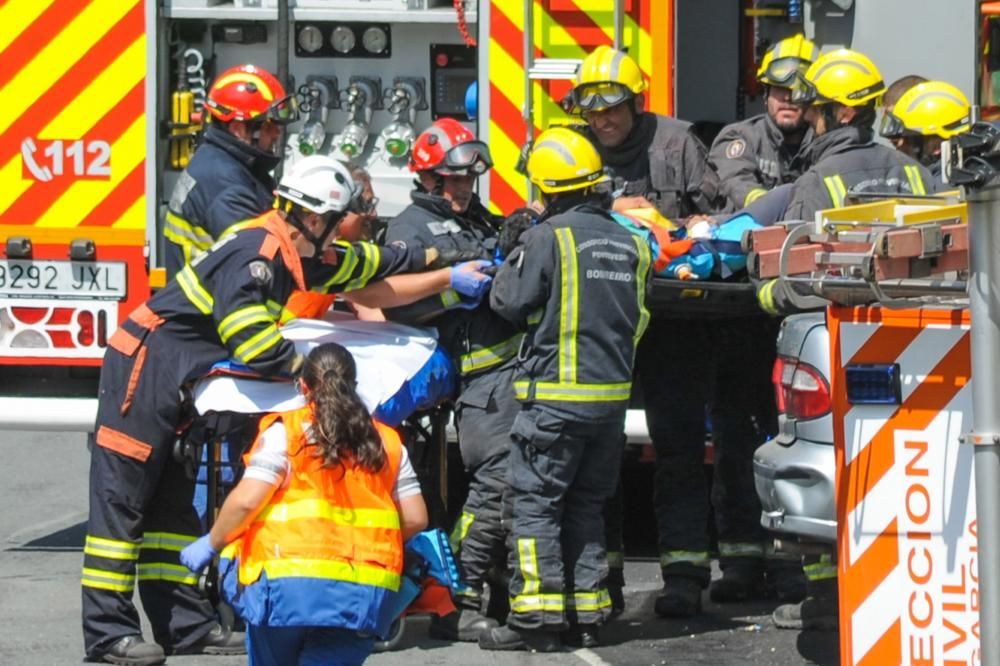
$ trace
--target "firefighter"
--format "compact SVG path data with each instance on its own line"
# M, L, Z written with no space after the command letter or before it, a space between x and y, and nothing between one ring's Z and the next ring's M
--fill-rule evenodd
M794 181L807 165L804 160L813 134L804 118L804 106L791 102L791 84L798 73L805 71L819 54L815 44L801 35L796 35L780 41L765 53L757 73L758 80L765 86L766 113L723 127L713 143L709 155L718 173L723 191L735 206L742 208L778 185Z
M941 146L943 141L968 130L970 126L970 105L964 94L957 87L942 81L928 81L911 87L900 97L892 109L885 109L880 130L881 136L890 139L898 149L926 166L934 178L936 190L946 187L941 178Z
M510 428L518 409L512 387L513 362L521 337L511 324L492 312L487 302L477 306L461 302L453 292L448 292L386 313L389 319L433 325L438 328L439 338L460 372L460 384L455 406L455 419L463 465L472 473L468 497L452 532L452 546L466 587L455 598L458 612L432 621L429 633L435 638L475 642L483 631L497 625L483 614L483 588L490 578L493 598L506 592L498 579L506 569L507 553L501 519L501 496L506 484ZM489 149L457 120L440 118L416 138L408 167L416 174L418 187L411 194L412 203L387 225L386 240L412 247L433 248L464 259L493 259L497 251L498 233L504 220L488 213L473 191L476 180L492 166Z
M598 644L597 627L609 616L611 603L604 582L607 574L602 507L615 490L622 456L621 435L629 399L635 347L648 321L645 300L649 285L651 260L649 246L613 221L608 211L611 201L600 188L607 181L598 152L583 136L567 128L554 128L540 134L527 159L528 178L539 188L545 208L538 224L523 233L520 244L499 268L490 297L492 309L526 332L517 360L514 389L521 406L511 429L510 490L513 517L509 616L507 624L482 634L479 645L486 650L560 650L560 632L568 630L565 641L588 648Z
M277 152L283 127L298 118L294 95L288 95L279 80L264 69L249 64L229 68L216 78L208 92L206 106L209 122L201 144L188 165L177 180L168 203L164 226L165 263L168 279L172 279L180 269L229 231L235 231L239 224L257 217L270 206L275 186L271 173L282 160Z
M409 276L392 275L425 268L429 253L360 243L327 245L327 237L355 192L346 168L330 158L315 156L299 162L276 189L275 208L240 232L221 238L212 249L181 270L176 279L135 310L111 338L102 369L90 472L90 511L82 580L83 627L87 659L122 664L161 664L166 654L243 652L242 636L219 627L210 604L197 587L197 577L179 567L178 550L195 540L202 527L192 504L193 482L173 455L174 443L186 413L182 391L217 362L230 357L265 376L294 374L302 359L276 329L291 289L311 287L323 291L360 290L369 281L387 278L368 287L381 289L384 305L396 305L453 287L480 297L490 280L475 270L476 263ZM143 642L138 614L131 600L137 569L140 593L157 645Z
M706 413L710 408L715 455L712 498L725 563L731 557L738 563L753 560L752 583L758 582L766 536L760 526L752 473L752 453L776 418L759 397L760 391L746 389L768 374L774 346L773 324L761 317L707 319L665 312L652 319L649 330L639 346L636 369L645 402L647 426L656 452L654 498L664 588L653 608L661 616L691 616L701 611L701 591L709 584L709 496L703 471L706 433ZM643 112L645 82L636 61L608 47L599 47L584 60L569 99L587 122L590 136L616 179L615 209L653 205L674 221L729 209L704 147L692 133L688 123ZM611 569L610 590L621 578L621 569Z

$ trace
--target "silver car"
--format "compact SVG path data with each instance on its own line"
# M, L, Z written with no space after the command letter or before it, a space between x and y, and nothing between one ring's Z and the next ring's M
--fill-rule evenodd
M831 351L824 313L810 313L790 316L783 321L777 344L777 359L772 377L775 386L779 410L779 434L757 449L753 461L756 488L762 507L761 524L779 535L796 536L801 541L836 542L835 491L835 465L829 379Z

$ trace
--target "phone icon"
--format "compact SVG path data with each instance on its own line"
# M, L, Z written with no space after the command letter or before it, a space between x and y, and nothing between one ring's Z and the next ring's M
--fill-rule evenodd
M34 155L37 149L35 144L32 138L28 137L23 140L21 146L21 152L24 165L35 179L42 182L52 181L53 175L51 171L48 167L40 167L34 159Z

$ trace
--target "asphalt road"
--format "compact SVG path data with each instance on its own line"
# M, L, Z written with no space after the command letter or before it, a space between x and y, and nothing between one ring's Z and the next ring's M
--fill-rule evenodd
M88 456L83 434L0 431L0 456L4 471L0 491L0 634L0 664L11 666L56 666L82 662L79 580L86 517ZM603 631L601 648L546 655L482 652L474 645L445 643L427 638L426 618L409 619L401 650L375 656L368 662L375 666L459 664L553 664L602 666L606 664L641 665L733 664L748 665L838 664L836 633L777 631L768 618L774 604L713 605L706 599L704 615L690 621L668 621L655 618L651 608L659 585L657 566L654 562L629 560L626 569L627 611ZM167 663L177 665L235 666L246 662L242 657L173 657Z

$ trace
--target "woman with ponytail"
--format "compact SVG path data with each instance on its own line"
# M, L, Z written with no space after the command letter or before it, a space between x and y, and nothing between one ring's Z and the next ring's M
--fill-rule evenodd
M356 366L353 358L343 346L328 342L310 352L298 381L307 404L303 408L263 418L256 443L244 457L246 471L223 505L211 531L182 551L181 562L199 572L219 553L222 595L246 621L249 662L252 666L295 664L361 664L370 653L376 636L384 636L392 621L392 601L399 587L403 563L403 542L427 526L427 512L415 474L396 432L373 420L356 392Z

